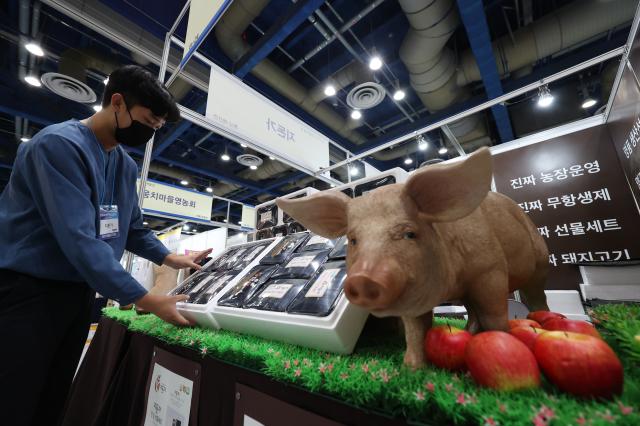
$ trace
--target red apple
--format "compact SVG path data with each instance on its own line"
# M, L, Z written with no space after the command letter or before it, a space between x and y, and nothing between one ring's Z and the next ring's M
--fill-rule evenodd
M601 338L601 336L594 326L589 323L585 321L565 319L561 318L557 318L546 321L544 326L546 330L555 331L568 331L590 335L594 337Z
M528 326L524 327L515 327L510 329L509 333L520 340L522 342L533 352L535 342L540 335L546 331L542 329L537 327Z
M450 370L463 370L465 367L464 357L467 343L473 336L468 331L446 325L448 326L437 326L432 328L427 332L424 343L427 360L438 367Z
M621 393L623 388L623 369L620 361L614 352L603 340L589 335L564 331L548 331L539 336L535 344L534 352L542 370L552 383L562 390L571 394L582 397L593 397L610 398Z
M521 327L525 327L530 326L538 328L542 328L540 324L536 321L529 319L513 319L508 321L509 325L509 328Z
M540 324L544 326L545 321L555 318L567 318L563 314L547 311L536 311L530 312L527 316L527 318L536 321Z
M500 390L518 390L538 387L540 383L540 372L535 357L528 347L514 336L502 331L489 331L477 334L468 342L465 354L465 360L470 373L478 385Z

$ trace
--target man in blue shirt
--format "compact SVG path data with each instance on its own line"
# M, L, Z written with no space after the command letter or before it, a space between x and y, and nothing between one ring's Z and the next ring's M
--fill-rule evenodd
M0 369L0 402L4 408L0 423L15 425L55 425L58 421L87 336L91 308L96 291L125 305L132 303L178 326L191 324L176 309L175 303L184 300L187 296L151 295L118 263L125 249L149 260L175 268L201 268L197 265L211 250L184 256L171 254L149 229L144 229L136 191L137 166L120 145L144 145L165 122L179 120L179 111L171 94L152 74L138 66L127 66L112 72L105 90L101 111L82 121L72 120L46 127L19 148L9 183L0 197Z

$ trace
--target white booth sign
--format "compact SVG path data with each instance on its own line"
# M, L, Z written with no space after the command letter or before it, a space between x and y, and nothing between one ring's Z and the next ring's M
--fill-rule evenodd
M242 137L256 145L314 172L329 166L329 142L328 138L245 84L235 77L216 67L212 66L207 104L206 116L228 132Z
M144 194L143 211L150 213L158 213L171 216L182 219L186 219L196 221L209 221L211 217L212 197L200 193L196 191L184 189L179 187L151 180L147 180Z
M185 56L194 43L202 33L212 19L217 16L217 20L224 12L231 2L228 0L191 0L189 8L189 13L187 29L185 40L185 46L183 56Z

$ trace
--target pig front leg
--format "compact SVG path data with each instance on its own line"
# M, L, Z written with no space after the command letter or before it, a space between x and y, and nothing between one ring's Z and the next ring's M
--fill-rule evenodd
M424 345L425 332L431 327L432 321L432 311L418 317L401 317L403 322L405 331L406 349L404 359L404 364L414 368L418 368L424 366L425 362Z
M470 313L469 319L471 321L470 328L477 329L473 331L488 331L493 330L508 331L508 278L506 273L499 269L495 269L478 277L471 283L467 300Z

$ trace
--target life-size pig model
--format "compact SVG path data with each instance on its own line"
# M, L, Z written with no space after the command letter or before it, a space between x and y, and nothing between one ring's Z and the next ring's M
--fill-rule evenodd
M406 341L405 363L416 368L424 363L423 341L426 329L431 326L433 308L446 301L460 300L465 306L469 315L467 327L472 333L482 330L508 330L507 298L510 291L519 290L530 310L548 310L544 289L549 266L547 247L534 224L515 202L503 195L490 191L492 175L492 160L488 149L482 148L458 163L430 166L413 174L405 184L386 185L354 200L337 191L327 191L299 199L277 199L278 206L314 233L331 239L347 234L349 245L347 259L348 277L344 285L345 294L350 301L367 309L376 316L400 316L404 324Z

